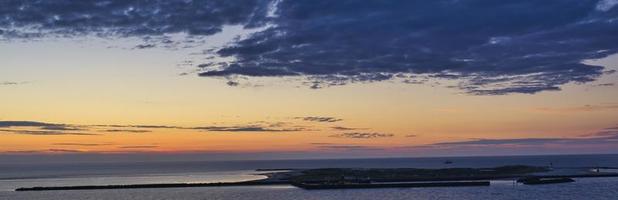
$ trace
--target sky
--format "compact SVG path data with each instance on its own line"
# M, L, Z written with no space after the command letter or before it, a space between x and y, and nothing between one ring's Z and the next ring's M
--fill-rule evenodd
M48 155L87 157L123 155L149 155L155 157L186 155L208 159L269 159L513 155L618 153L618 11L617 0L533 0L501 1L483 0L385 1L273 0L149 1L145 0L25 1L8 0L0 2L0 156L21 157Z

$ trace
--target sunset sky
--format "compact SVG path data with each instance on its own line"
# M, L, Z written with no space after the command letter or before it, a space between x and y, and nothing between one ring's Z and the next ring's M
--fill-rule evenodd
M154 1L17 1L0 1L0 155L65 154L188 154L251 159L258 155L268 158L300 158L492 155L618 153L618 58L618 0L493 1L489 0L387 1L304 1L278 0Z

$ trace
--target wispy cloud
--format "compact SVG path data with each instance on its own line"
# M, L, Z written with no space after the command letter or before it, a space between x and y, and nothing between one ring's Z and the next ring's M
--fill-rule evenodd
M596 132L589 134L583 134L582 137L616 137L617 140L618 138L618 127L609 127L611 128L606 128Z
M0 121L0 127L8 128L15 127L36 127L45 130L66 131L68 131L83 130L74 125L60 124L42 122L32 121Z
M144 133L153 132L150 130L144 130L128 129L106 129L104 130L99 130L102 132L116 133L116 132L133 133Z
M347 127L339 126L330 127L334 130L343 131L358 130L362 128L355 128Z
M431 145L440 146L444 146L465 145L539 145L551 143L556 143L570 141L573 139L563 138L519 138L517 139L478 139L466 141L448 142L436 143Z
M32 150L18 150L14 151L10 151L0 152L0 153L17 154L31 154L40 153L44 153L44 151Z
M157 148L160 146L154 145L137 145L133 146L122 146L118 148L127 149L148 149Z
M293 132L306 130L303 128L275 128L263 127L255 125L251 125L249 126L216 126L198 127L191 128L193 129L215 132Z
M450 148L465 146L492 146L496 147L503 146L533 146L556 145L568 146L579 145L618 145L618 129L614 128L607 128L591 134L585 134L580 137L550 138L516 138L494 139L477 139L465 141L445 142L435 143L427 146L432 147L452 147Z
M154 44L141 44L137 45L133 48L136 49L145 49L154 48L157 46Z
M372 147L368 146L354 145L323 145L317 147L322 149L339 150L350 151L365 150L382 150L383 148Z
M54 131L32 130L23 130L5 129L0 129L0 132L12 133L13 134L33 135L77 135L88 136L99 135L97 134L90 133L76 132Z
M236 81L228 81L225 83L229 86L236 87L234 86L239 86L240 83Z
M550 107L536 108L532 111L543 112L566 113L573 112L588 112L601 111L614 110L618 109L618 103L606 103L608 104L587 105L568 107Z
M62 146L83 146L87 147L94 146L106 146L113 145L110 143L54 143L51 145Z
M331 135L328 137L343 138L363 139L368 139L383 138L392 137L395 135L386 133L368 132L350 132L348 133L343 133Z
M158 125L89 125L95 127L100 127L119 128L133 128L152 129L182 129L185 127L176 126Z
M262 121L240 125L218 126L181 126L159 125L116 125L112 124L104 125L85 125L63 124L52 123L32 121L0 121L1 132L7 132L17 134L42 135L100 135L88 132L106 133L147 133L152 132L158 129L196 130L210 132L288 132L311 131L315 130L308 127L297 125L287 122L272 122Z
M326 117L314 116L311 116L307 117L301 117L299 118L306 121L317 122L325 122L329 123L334 122L343 121L343 119L341 119L333 117Z
M247 123L243 124L229 125L204 126L192 127L183 127L183 129L201 130L211 132L288 132L311 131L315 130L309 127L298 125L293 122L277 121L257 121L255 122Z
M317 142L319 143L309 143L312 145L320 149L333 150L356 151L359 150L382 150L383 148L374 147L370 146L356 145L345 144L327 143Z
M10 85L18 85L21 83L17 82L10 82L6 81L4 82L0 82L0 86L5 85L5 86Z
M49 149L46 151L51 152L66 153L80 153L85 151L70 149Z
M596 87L610 87L615 86L615 83L601 83L603 84L599 84L593 85Z
M0 121L0 127L5 129L0 129L1 132L6 132L15 134L38 135L98 135L96 134L82 132L86 130L78 126L65 124L48 123L44 122L30 121ZM23 129L25 128L30 128L27 130ZM33 128L35 130L29 130ZM80 132L74 132L78 130Z
M86 130L82 128L69 125L59 124L54 124L56 125L51 125L39 127L42 128L40 129L47 130L64 131L81 131Z
M0 152L0 153L17 154L38 154L57 153L64 153L68 154L81 153L85 153L85 151L70 149L46 149L42 150L24 150L10 151Z
M0 127L36 127L53 126L58 124L56 124L48 123L32 121L0 121Z

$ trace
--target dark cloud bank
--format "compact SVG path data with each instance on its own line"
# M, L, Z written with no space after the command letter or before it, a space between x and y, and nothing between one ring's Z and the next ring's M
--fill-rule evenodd
M618 52L618 11L615 0L404 0L355 0L343 1L321 0L221 0L199 1L183 0L157 1L141 0L79 1L57 0L44 1L26 0L6 0L0 2L0 35L7 39L52 36L70 37L88 35L107 37L137 37L150 41L154 38L161 37L160 43L170 43L165 34L186 32L190 37L209 36L218 33L227 25L240 25L246 28L264 27L263 29L245 38L240 38L228 45L209 51L216 57L235 57L233 61L216 61L200 64L200 77L274 77L291 76L307 78L309 87L315 88L359 82L370 82L399 79L407 83L423 83L435 78L459 80L455 87L469 93L480 95L497 95L513 93L536 93L541 91L560 90L560 86L569 83L584 83L592 81L605 73L603 67L583 64L581 60L601 58ZM156 48L157 44L143 44L135 48Z
M53 34L63 36L89 35L93 34L104 37L113 36L119 36L123 37L132 36L140 37L147 36L160 36L167 33L187 32L192 35L210 35L220 32L223 25L234 24L244 24L248 26L259 26L260 18L265 14L269 1L219 0L200 1L182 0L159 1L145 0L82 0L78 1L62 0L39 1L35 0L5 0L0 2L0 28L0 33L8 37L21 38L40 37L44 34Z

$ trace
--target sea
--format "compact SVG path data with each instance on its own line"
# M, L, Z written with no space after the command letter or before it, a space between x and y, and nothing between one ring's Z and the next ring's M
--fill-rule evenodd
M515 184L510 180L493 180L490 187L401 188L387 188L343 190L305 190L290 186L245 186L223 187L135 189L14 192L17 187L47 186L104 185L129 184L230 182L261 179L266 177L255 169L275 169L344 168L441 168L464 167L492 167L508 165L517 165L552 166L556 168L588 168L603 167L618 168L618 155L552 155L550 156L515 156L469 157L400 158L346 159L278 160L241 161L159 161L136 162L46 163L0 163L0 200L69 200L73 199L86 200L156 200L160 199L213 200L233 199L296 200L343 200L347 199L362 200L394 200L398 199L415 200L447 200L451 199L464 200L491 199L502 200L532 199L571 200L618 200L618 178L581 178L572 183L530 186ZM453 163L446 164L447 159Z

